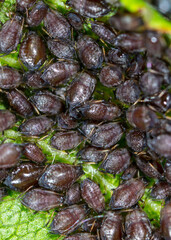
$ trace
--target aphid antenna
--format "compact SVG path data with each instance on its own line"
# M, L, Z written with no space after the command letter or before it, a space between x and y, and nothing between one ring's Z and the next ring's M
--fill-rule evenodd
M53 37L42 27L42 30L51 38Z
M17 199L23 198L21 197L26 193L32 188L34 187L32 186L29 187L23 192L18 196L17 196L16 200Z
M48 226L52 219L54 215L55 211L56 210L54 210L51 215L48 221L45 225L44 227L48 227Z

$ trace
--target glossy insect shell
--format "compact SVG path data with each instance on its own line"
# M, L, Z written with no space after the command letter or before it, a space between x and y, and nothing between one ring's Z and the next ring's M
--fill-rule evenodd
M164 199L169 196L171 196L171 184L170 184L165 181L160 181L162 182L159 182L153 186L150 196L155 199Z
M92 235L88 233L77 233L79 234L75 234L71 236L65 238L65 240L96 240L97 239L96 236Z
M88 205L91 208L98 213L102 212L105 208L105 201L104 196L103 196L99 186L94 182L89 179L85 179L81 184L81 193L82 197Z
M86 211L85 205L73 205L69 207L64 209L57 213L52 222L50 231L53 233L58 234L67 234L71 233L75 230L77 226L80 222L82 220L86 217L87 209Z
M8 110L0 110L0 131L3 131L9 128L13 127L16 122L16 116Z
M77 128L79 126L79 122L78 122L67 113L61 113L58 117L58 127L61 128L70 130L73 129Z
M67 19L73 28L77 30L81 30L83 26L83 20L79 14L73 12L69 12L67 15Z
M42 151L36 144L32 143L26 143L28 144L24 145L23 150L23 154L30 160L37 163L41 163L45 161L46 157L45 159L45 156Z
M58 192L62 192L68 190L71 186L83 173L82 168L78 166L74 166L66 164L61 163L57 163L49 166L40 178L39 181L39 186Z
M171 233L170 229L171 221L171 202L169 202L169 204L168 202L162 210L161 209L160 220L161 228L161 232L162 238L163 236L165 240L170 240L171 238Z
M86 147L80 150L77 155L79 156L81 161L89 162L93 162L97 163L103 160L107 154L107 152L102 149L97 148L88 146L89 147Z
M22 80L22 76L21 75L17 70L7 66L2 66L4 67L0 67L0 88L5 89L12 89L17 87L21 84Z
M19 56L21 60L26 67L31 70L35 70L37 69L45 62L46 58L46 48L44 43L40 36L38 35L34 32L29 32L29 33L26 38L23 41L21 44L19 52Z
M23 197L21 203L27 207L33 210L38 211L46 211L62 205L63 201L63 196L56 193L52 191L46 190L39 188L34 188L36 189L32 189L27 192L26 193Z
M136 165L131 164L124 172L121 178L124 180L129 180L135 176L138 170L136 166Z
M0 169L3 168L10 168L14 166L18 163L20 155L21 155L21 148L18 146L12 143L5 143L0 145Z
M81 199L81 193L79 183L76 183L74 184L70 187L66 193L65 202L67 205L71 205L79 203Z
M134 129L130 130L130 131L126 133L126 141L128 146L133 150L137 152L141 152L145 147L146 145L145 134L142 132L136 129Z
M28 87L35 89L40 89L44 88L48 86L48 83L44 81L41 77L42 73L38 71L36 72L28 72L25 76L25 82Z

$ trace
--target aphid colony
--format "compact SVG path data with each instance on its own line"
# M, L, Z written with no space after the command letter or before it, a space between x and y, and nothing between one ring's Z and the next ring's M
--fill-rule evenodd
M22 1L18 0L15 15L3 25L0 34L0 54L10 54L20 43L19 52L19 60L26 70L24 73L8 66L0 66L0 84L2 101L8 101L8 109L0 111L0 128L1 132L14 126L19 119L22 124L17 128L25 139L42 136L54 130L50 143L53 148L68 151L79 147L78 157L79 165L71 165L63 163L46 164L46 157L39 146L30 140L20 145L12 143L2 142L0 146L0 199L6 194L6 188L21 192L25 192L21 199L22 204L35 211L45 211L58 207L58 211L53 220L50 229L51 233L66 235L66 240L88 240L92 239L113 240L154 240L171 240L171 202L167 201L161 212L161 229L154 229L144 211L139 207L138 202L144 194L149 178L154 178L156 183L151 192L151 199L165 199L171 196L171 122L167 114L171 105L171 94L170 90L171 76L169 68L171 51L160 34L146 29L140 16L122 12L110 17L107 23L101 22L99 18L111 12L110 6L103 1L91 0L68 0L66 4L73 8L65 15L50 8L43 1L28 0ZM84 174L81 163L98 164L99 171L112 174L121 174L121 184L113 192L110 202L106 202L98 183L88 178L79 179ZM85 30L85 25L89 26L89 36ZM43 24L44 32L40 29Z

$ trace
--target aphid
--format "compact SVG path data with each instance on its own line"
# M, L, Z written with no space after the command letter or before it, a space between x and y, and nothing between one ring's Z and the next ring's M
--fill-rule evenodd
M21 125L20 126L19 130L20 130L22 134L30 136L39 136L45 133L49 130L51 129L54 124L53 120L44 116L40 116L36 117L33 117L27 120Z
M127 80L129 81L126 81L118 86L116 92L116 98L123 102L129 103L133 103L137 101L139 99L140 95L140 90L137 84L132 80Z
M90 138L94 132L95 130L98 126L97 124L92 122L93 123L86 121L85 120L79 130L82 134L88 138Z
M38 35L34 32L29 32L27 36L23 41L21 44L19 52L19 56L24 65L31 70L33 70L37 69L45 62L46 58L46 48L44 43L40 36Z
M66 208L57 213L52 222L50 231L53 233L58 234L67 234L71 233L75 230L77 226L80 222L82 220L86 217L87 211L85 205L73 205L71 206Z
M64 108L64 105L62 101L55 95L48 91L41 91L39 92L38 92L34 95L31 98L31 100L37 108L38 110L44 114L51 116L52 115L56 115L62 112Z
M69 105L73 107L78 106L85 102L85 101L89 100L93 93L95 89L96 83L96 79L92 76L85 72L81 73L74 79L74 80L69 87L68 91L67 89L66 101Z
M117 86L122 83L124 78L121 67L119 66L114 65L112 66L106 66L102 68L99 76L100 82L105 86L111 88Z
M75 30L81 30L83 26L83 21L82 17L78 14L73 12L69 12L67 15L67 19L68 21Z
M128 110L126 116L128 121L133 127L137 128L142 131L147 131L153 127L154 127L157 122L158 121L157 116L153 111L146 106L144 105L132 105Z
M129 55L121 50L122 49L115 48L111 48L108 53L108 58L109 62L113 62L111 63L121 65L122 68L127 68L129 64L130 58L129 60Z
M0 183L4 182L3 181L7 176L8 175L8 171L5 169L0 169Z
M74 184L70 187L66 193L65 202L67 205L71 205L79 203L81 199L81 193L79 183L76 183Z
M62 192L68 190L71 186L83 173L82 168L79 166L74 166L62 163L58 163L49 166L40 178L39 181L39 186L58 192Z
M127 144L130 148L136 152L140 152L146 147L146 143L145 134L142 132L136 129L134 129L130 130L130 131L126 133L126 140Z
M113 209L125 209L129 208L133 206L140 200L143 195L145 190L145 186L144 182L140 179L131 179L126 182L122 184L117 188L114 190L110 203L110 207Z
M91 22L92 31L97 35L103 40L107 42L108 43L113 45L114 44L114 40L116 36L116 35L111 28L105 25L103 25L105 24L101 22L97 22L93 21L95 22Z
M145 239L143 240L151 239L152 231L150 222L148 218L145 213L137 209L129 213L128 214L126 217L125 226L126 236L126 240L130 240Z
M156 161L151 161L151 158L147 155L138 155L140 156L136 157L136 163L139 169L147 176L153 178L160 178L161 176L161 175L156 166L155 166Z
M163 79L160 75L154 74L150 72L147 72L145 73L140 77L139 82L140 87L144 94L144 95L149 96L153 95L159 92L160 91L163 80Z
M51 146L55 147L56 149L63 150L68 150L72 149L76 147L80 144L83 139L81 135L76 131L69 131L65 132L57 132L51 139Z
M0 187L0 201L5 195L6 197L7 193L6 188L2 187Z
M44 19L44 24L46 29L50 36L54 38L69 39L71 38L71 29L70 25L64 16L62 16L59 12L55 11L49 9Z
M115 47L120 48L128 52L140 52L145 50L145 47L144 38L143 34L137 33L123 33L119 35L115 38L115 44L114 42Z
M154 57L161 57L162 55L162 46L160 36L157 32L153 31L147 31L145 37L145 44L147 51L148 55L150 55Z
M33 10L30 10L27 17L26 16L26 21L29 26L31 27L35 27L39 25L42 21L46 15L47 13L48 8L46 4L43 4L45 3L41 1L37 3L32 9Z
M46 211L51 209L62 205L63 201L63 196L58 194L57 193L52 191L46 190L39 188L34 188L36 189L32 189L27 192L26 193L23 197L21 201L22 204L31 209L37 211Z
M0 145L0 168L9 168L14 166L18 163L20 155L21 155L21 148L19 146L12 143L5 143ZM4 177L4 174L3 175Z
M113 121L113 120L121 115L121 111L118 106L112 103L108 103L102 100L102 101L97 100L99 101L94 100L94 101L87 102L82 106L78 109L80 110L84 118L89 120L96 121Z
M84 0L80 2L79 0L67 0L66 4L67 4L73 8L79 13L83 16L89 17L92 18L97 18L105 15L110 11L107 4L104 1L100 0L101 1L93 0Z
M17 10L21 12L24 12L28 9L33 6L33 4L37 1L35 0L19 0L15 1L17 2Z
M34 109L32 105L28 100L26 96L21 92L15 89L7 93L7 98L11 107L20 115L24 117L28 117L33 115L34 111Z
M166 199L166 197L171 196L171 184L170 184L165 181L160 181L162 182L159 182L153 186L150 196L155 199Z
M143 25L143 21L141 17L139 15L133 14L127 14L129 13L123 14L117 13L109 19L109 22L112 27L119 30L120 31L134 31Z
M7 54L11 52L16 49L16 48L19 43L22 33L23 24L23 20L21 17L17 16L12 19L7 21L2 27L1 31L0 32L0 53L4 53Z
M96 234L97 232L101 227L102 222L101 218L97 218L96 220L93 216L92 219L90 216L90 220L87 221L87 218L86 221L83 223L82 228L85 232L87 232L91 233Z
M21 84L22 80L22 76L21 75L17 70L7 66L2 66L4 67L0 67L0 88L5 89L12 89L17 87Z
M88 162L93 162L97 163L103 160L105 157L107 153L102 149L97 148L88 146L88 147L83 148L83 149L78 152L77 156L79 156L81 161Z
M162 93L155 97L152 97L149 101L151 105L152 105L159 110L159 111L164 112L171 108L171 94L168 92L162 92Z
M96 240L97 239L96 236L92 235L88 233L79 233L75 234L71 236L65 238L65 240Z
M107 212L105 216L104 217L100 231L100 235L102 240L121 240L122 238L122 217L118 213L112 212Z
M145 60L144 56L140 55L142 54L137 53L131 62L131 63L127 69L126 71L126 75L130 78L138 78L139 80L139 75L140 77L144 69L145 65Z
M78 63L79 62L69 61L64 61L60 62L57 62L50 65L44 72L41 77L44 81L51 85L51 86L56 87L67 82L68 81L79 71L80 67Z
M115 122L110 122L112 123L106 123L102 125L101 125L96 129L95 130L91 137L91 145L96 147L105 148L109 148L115 145L121 138L123 134L123 132L122 128L120 124Z
M26 157L27 158L32 161L37 163L41 163L45 161L46 157L45 159L45 156L42 151L36 144L32 143L28 143L24 145L23 149L23 153Z
M89 179L85 179L81 184L81 193L82 197L88 205L91 208L98 213L103 212L103 211L105 208L105 201L104 196L103 196L99 186L94 182Z
M66 41L57 39L49 39L47 42L48 48L52 54L56 56L57 58L64 59L74 59L74 58L76 55L75 50L71 43L71 42Z
M136 166L133 164L131 164L124 172L122 176L120 177L124 180L129 180L135 176L138 170Z
M125 170L130 164L130 160L131 158L130 154L126 148L119 148L121 149L117 149L111 152L107 157L102 163L99 167L105 170L105 172L113 174L118 174Z
M171 182L171 162L168 160L167 159L165 166L165 175L166 179L170 184Z
M58 117L58 127L61 128L69 130L77 128L79 126L79 122L78 122L67 113L61 113Z
M165 240L170 240L171 238L171 233L170 229L171 223L171 202L170 202L166 204L164 208L162 208L160 216L161 235L163 236Z
M42 73L38 71L36 72L28 72L25 76L25 81L27 86L34 89L40 89L44 88L48 86L48 83L44 81L41 77Z
M82 36L80 36L77 42L77 45L76 45L78 53L79 58L82 63L86 68L91 69L96 69L101 67L103 60L103 54L101 49L99 46L93 39L86 35Z
M32 163L21 163L21 164L12 170L12 171L7 177L3 183L11 189L17 191L24 191L28 189L30 187L38 183L38 179L41 175L43 171L44 167L42 167Z
M12 127L13 127L16 122L16 116L8 110L0 110L0 131L3 131Z

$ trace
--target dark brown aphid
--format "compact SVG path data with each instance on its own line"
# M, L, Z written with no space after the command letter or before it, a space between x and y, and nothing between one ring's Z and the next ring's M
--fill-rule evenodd
M113 28L118 29L120 31L134 31L139 28L139 27L143 25L143 21L141 17L139 15L133 14L123 14L117 13L109 19L109 22Z
M105 148L109 148L116 144L121 138L123 134L123 132L122 128L120 124L115 122L116 123L112 122L114 123L106 123L102 125L99 126L94 132L91 137L91 145L96 147Z
M44 81L41 77L42 73L38 71L36 72L30 72L25 75L25 81L27 86L34 89L40 89L44 88L48 86L48 83Z
M70 187L66 193L65 202L67 205L71 205L79 203L81 199L81 193L79 183L76 183L74 184Z
M161 57L162 55L162 46L160 36L157 32L153 31L147 31L146 33L145 40L145 44L147 51L148 55L155 57Z
M67 234L71 233L75 230L77 226L80 222L82 220L86 217L87 211L85 205L73 205L71 206L66 208L57 213L52 222L50 231L53 233L58 234Z
M54 38L69 39L71 38L71 29L70 25L64 16L62 16L59 12L55 11L49 9L47 13L45 18L44 19L44 24L47 31L50 35L50 36Z
M126 240L144 240L151 239L152 231L150 222L148 218L145 213L137 209L129 213L128 214L126 217L125 227L126 235Z
M124 180L129 180L135 176L138 170L136 166L137 165L131 164L124 172L121 178Z
M42 151L36 144L32 143L27 143L26 145L25 143L23 150L23 154L30 160L37 163L41 163L45 161L46 157L45 159L45 156Z
M126 148L120 148L122 149L117 149L111 152L107 157L102 163L100 166L100 168L104 169L106 173L107 172L113 174L118 174L125 170L130 164L130 160L131 158L130 154Z
M61 128L67 129L69 130L77 128L79 126L79 122L78 122L67 113L61 113L58 117L58 127Z
M166 197L171 196L171 184L167 183L166 181L163 181L159 182L153 186L152 190L150 195L151 195L152 198L157 199L166 199Z
M34 95L31 98L31 100L34 104L38 110L44 114L51 116L52 115L56 115L62 112L64 108L64 105L62 101L55 95L48 91L41 91L39 92L38 92Z
M47 132L47 131L51 129L54 124L53 120L44 116L37 116L39 117L34 117L27 120L20 126L19 130L20 130L22 134L30 136L38 136Z
M20 147L12 143L5 143L0 145L0 168L9 168L14 166L18 163L21 152L21 151Z
M134 105L130 107L127 112L127 119L130 124L134 127L137 128L142 131L147 131L153 127L154 127L157 122L158 121L157 116L153 111L146 106L144 105Z
M22 80L22 76L21 75L17 70L7 66L2 66L4 67L0 67L0 88L5 89L12 89L17 87L21 84Z
M7 193L6 188L2 187L0 187L0 201L5 195L6 197Z
M100 235L102 240L121 240L122 238L122 219L121 215L118 214L114 212L107 212L107 213L104 217L100 231Z
M161 234L164 238L166 240L170 240L171 238L171 233L170 229L171 223L171 202L169 202L169 203L165 205L165 206L161 211L160 217L161 229Z
M76 147L80 144L83 139L81 135L76 131L69 131L65 132L58 132L52 137L51 141L51 145L57 149L62 150L68 150L72 149Z
M129 81L126 81L117 87L116 94L116 98L123 102L129 103L133 103L137 101L139 99L140 95L140 90L137 84L132 80L127 80Z
M7 176L8 175L8 171L5 169L0 169L0 183L2 183Z
M145 65L145 60L144 56L143 56L139 53L137 54L136 54L135 58L132 59L134 60L132 60L130 65L129 66L126 71L126 75L130 78L135 79L133 78L138 78L139 80L139 75L140 77L144 69Z
M122 66L122 68L126 68L129 64L130 58L129 60L129 55L121 50L117 48L113 48L109 50L108 54L108 58L109 62L112 62L114 64L118 64Z
M113 209L125 209L129 208L133 206L140 200L144 193L145 189L145 185L142 180L131 179L124 183L114 190L110 203L110 207Z
M144 36L142 34L138 33L123 33L119 35L118 35L115 40L115 44L114 42L115 47L119 47L128 52L140 52L145 50Z
M87 221L87 218L86 221L83 223L82 228L85 232L87 232L91 233L96 234L99 229L100 229L102 222L102 218L98 218L96 219L92 217L92 219L90 216L90 220Z
M20 115L24 117L28 117L33 115L34 111L34 109L32 105L28 100L26 96L21 92L16 89L14 89L7 93L7 98L11 107Z
M36 189L32 189L26 193L22 199L21 203L27 207L33 210L38 211L46 211L51 209L62 205L63 201L63 196L56 193L52 191L46 190L39 188L34 188Z
M146 145L145 134L142 132L136 129L134 129L130 130L130 131L126 133L126 140L127 144L130 148L136 152L140 152L144 149Z
M48 167L39 180L39 184L40 186L54 191L61 192L68 190L71 186L83 173L82 168L78 166L74 166L66 164L60 163L56 163L58 164L51 165Z
M92 235L88 233L79 233L75 234L71 236L65 238L65 240L96 240L97 239L96 236Z
M171 162L168 160L165 165L165 175L166 179L170 184L171 182Z
M139 84L141 89L145 95L150 96L155 94L159 92L163 81L163 78L159 75L149 72L145 72L147 73L144 73L141 77L139 81Z
M43 64L46 59L46 48L44 43L42 39L34 32L29 32L29 33L26 38L21 44L19 52L19 56L24 65L31 70L33 70L37 69Z
M78 14L73 12L69 12L67 15L67 19L73 28L77 30L81 30L83 26L83 21L82 17Z
M82 197L88 205L91 208L98 213L103 212L103 211L105 208L105 201L104 196L103 196L99 186L94 182L89 179L85 179L81 184L81 193Z
M33 6L33 4L37 1L35 0L19 0L15 1L17 2L17 10L23 12L24 12L28 9Z
M46 15L47 13L48 8L46 4L43 4L45 3L41 1L39 2L33 7L31 11L30 10L26 19L27 24L31 27L35 27L39 25L42 21Z
M57 58L64 59L74 59L74 58L76 55L74 47L72 46L71 42L61 40L57 39L49 39L47 42L48 47L52 54L56 56Z
M87 147L83 148L83 149L79 151L77 155L80 156L80 160L82 161L89 162L93 162L97 163L103 160L105 157L107 153L102 149L97 148L93 147Z
M123 76L122 70L120 66L112 65L114 66L106 66L102 68L99 76L100 81L104 86L112 88L113 87L117 86L122 83L124 77Z
M67 90L66 100L68 104L72 106L72 107L81 105L83 103L88 100L89 100L93 93L96 85L96 79L92 76L85 72L81 73L80 73L76 79L74 79L74 80L69 87L68 92Z
M30 187L38 183L38 179L41 175L43 171L44 168L35 164L31 163L21 163L21 164L12 170L12 171L7 177L4 182L5 185L12 189L16 191L24 191Z
M79 62L66 61L68 62L63 61L61 62L57 62L53 64L50 65L44 72L41 77L42 77L43 80L52 86L56 87L67 82L72 77L79 71L80 67L78 63Z
M101 1L93 0L84 0L80 2L80 0L67 0L66 4L67 4L73 8L79 13L83 16L89 17L92 18L97 18L105 15L110 11L107 5L104 1L100 0Z
M121 111L118 106L112 103L108 103L102 100L103 101L97 100L99 101L94 100L94 101L87 102L82 106L78 109L80 110L84 118L89 120L96 121L113 121L113 120L121 115Z
M160 178L161 176L161 175L156 166L155 161L151 161L151 158L147 155L138 155L140 156L136 157L136 163L139 169L147 176L153 178Z
M0 131L3 131L12 127L13 127L16 122L16 116L8 110L0 110Z
M12 19L7 21L3 26L0 32L0 53L4 53L7 54L11 52L16 49L16 48L19 43L22 33L23 23L23 19L20 17L17 16Z
M114 44L114 40L116 36L116 35L111 28L105 25L103 25L105 24L101 22L97 22L93 21L95 22L91 22L92 31L97 35L103 40L107 42L108 43L113 45Z
M101 67L103 60L103 54L101 49L99 46L93 39L86 35L82 36L81 35L78 41L77 40L77 45L76 45L78 53L80 60L85 67L89 69L96 69Z

